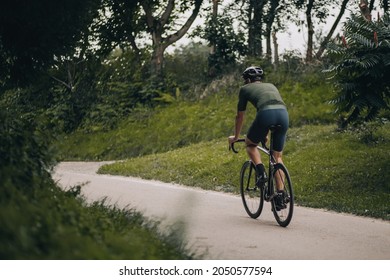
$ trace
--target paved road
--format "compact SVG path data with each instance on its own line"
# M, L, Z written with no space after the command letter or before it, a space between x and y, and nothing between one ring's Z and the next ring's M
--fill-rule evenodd
M278 226L270 209L270 204L266 203L260 218L256 220L249 218L243 208L240 197L233 195L158 182L118 176L99 175L95 172L102 163L92 162L88 163L74 162L60 163L53 176L65 188L76 184L88 182L83 188L83 194L91 201L107 198L110 202L119 206L134 208L148 216L162 221L162 227L169 227L175 224L183 226L184 230L184 235L191 249L199 254L203 254L203 259L251 259L286 260L290 259L301 260L349 260L390 259L390 222L344 214L339 214L322 210L299 207L295 207L294 217L289 227L285 228Z

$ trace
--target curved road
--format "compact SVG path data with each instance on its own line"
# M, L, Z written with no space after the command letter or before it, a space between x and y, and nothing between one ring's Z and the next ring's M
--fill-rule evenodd
M285 260L289 259L300 260L349 260L390 259L390 222L344 214L335 213L322 210L299 207L295 207L294 217L289 227L285 228L278 226L270 209L269 203L265 203L263 212L259 219L255 220L248 217L243 207L239 196L164 183L119 176L99 175L95 172L104 162L64 162L57 166L53 175L63 188L67 188L76 184L87 183L82 189L84 194L89 201L99 200L106 197L110 202L119 206L133 208L154 219L162 220L162 227L179 226L184 229L184 237L191 249L201 255L203 259L250 259Z

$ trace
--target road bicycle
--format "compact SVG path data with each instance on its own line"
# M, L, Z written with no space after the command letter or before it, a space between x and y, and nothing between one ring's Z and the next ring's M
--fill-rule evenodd
M264 162L267 171L268 181L262 184L257 182L256 170L254 163L250 160L243 163L240 174L240 191L244 207L247 213L250 217L255 219L259 217L263 209L264 201L271 202L272 211L276 220L280 226L284 227L288 226L291 221L293 215L294 201L292 182L286 166L281 163L276 163L272 150L273 144L273 132L281 126L271 126L269 129L271 133L269 149L263 142L261 146L256 146L259 150L268 156L268 162ZM238 142L245 142L245 139L239 139L230 146L234 153L239 153L235 148L234 144ZM277 203L276 199L279 199L281 203ZM280 195L282 197L276 197ZM278 194L278 189L280 190Z

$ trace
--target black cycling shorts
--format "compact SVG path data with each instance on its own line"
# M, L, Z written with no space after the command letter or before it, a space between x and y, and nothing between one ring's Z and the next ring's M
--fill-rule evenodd
M264 141L268 133L270 125L279 125L282 127L275 131L273 138L273 145L272 150L281 152L283 150L286 138L286 134L289 126L289 118L287 110L283 108L278 109L265 109L257 112L256 117L249 129L247 134L247 138L253 142L257 144Z

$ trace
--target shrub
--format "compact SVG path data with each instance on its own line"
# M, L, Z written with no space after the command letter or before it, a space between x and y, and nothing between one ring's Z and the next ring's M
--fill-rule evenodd
M345 25L345 37L342 38L342 43L338 44L332 43L329 47L330 54L335 60L334 64L325 72L330 73L332 81L336 82L337 96L331 101L338 106L339 112L347 115L346 120L342 124L344 125L362 118L366 121L371 120L378 115L381 109L389 110L390 86L389 80L390 74L390 15L386 14L382 19L376 22L370 21L366 21L362 16L352 15Z

